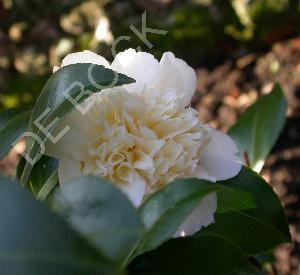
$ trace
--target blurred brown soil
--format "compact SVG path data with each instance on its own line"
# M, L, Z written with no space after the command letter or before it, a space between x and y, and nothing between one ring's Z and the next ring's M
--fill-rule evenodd
M300 274L300 176L300 37L290 40L274 44L270 52L258 54L249 54L234 61L229 61L211 70L201 67L197 70L198 78L198 88L193 100L193 106L198 109L201 119L211 125L224 131L228 130L245 110L250 105L262 94L270 92L274 82L279 82L283 88L288 102L288 116L286 125L276 145L267 159L262 172L263 177L272 185L285 207L293 240L292 244L280 247L276 252L276 268L279 275L293 275Z
M269 93L274 82L279 82L284 89L288 102L288 118L284 129L275 147L267 160L262 173L266 180L273 186L275 191L279 196L286 210L293 240L292 244L282 246L276 252L277 261L275 265L279 275L293 275L300 274L300 187L300 37L290 40L274 44L273 48L268 53L254 54L249 54L234 61L230 60L210 70L204 67L197 68L198 80L198 86L193 101L193 106L198 109L201 120L226 132L246 108L250 105L262 94ZM0 162L0 170L9 176L13 176L18 157L16 151L12 151L6 159Z

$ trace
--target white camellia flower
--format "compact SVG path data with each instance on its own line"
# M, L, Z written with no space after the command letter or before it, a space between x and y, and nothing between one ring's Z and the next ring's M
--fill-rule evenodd
M130 84L115 88L109 88L93 95L95 102L84 116L76 109L68 115L60 127L71 126L69 131L57 144L50 144L46 146L47 154L59 159L59 180L61 184L83 175L97 175L108 179L118 186L129 198L135 206L139 207L147 196L176 179L193 177L213 181L228 179L238 174L241 168L241 161L237 155L238 149L230 137L210 127L199 120L197 111L189 106L196 87L196 76L194 70L183 61L177 58L170 52L164 54L159 62L151 54L130 49L116 55L111 65L102 57L90 51L69 54L63 60L61 66L78 63L93 63L105 66L135 79L136 83ZM217 205L217 195L213 193L205 197L199 205L180 227L175 236L195 234L202 227L214 222L214 215Z

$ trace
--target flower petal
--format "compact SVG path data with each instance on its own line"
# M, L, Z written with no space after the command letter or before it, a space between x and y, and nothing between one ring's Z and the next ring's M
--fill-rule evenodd
M137 173L131 172L131 180L130 180L117 185L129 199L133 204L135 207L139 207L141 205L146 189L146 184L144 180L140 177L139 177Z
M60 184L63 184L67 182L82 176L81 170L81 166L80 161L78 161L72 158L65 156L65 157L59 160L58 173L59 180Z
M153 160L150 156L146 154L142 151L140 150L138 150L134 152L134 160L132 164L133 167L140 170L149 170L154 168L154 165Z
M82 63L90 63L95 64L102 65L105 67L110 68L110 65L107 60L103 57L91 51L87 50L84 50L86 51L72 53L67 55L62 61L61 66L62 67L73 64ZM54 72L55 71L59 68L55 66L54 68Z
M241 159L237 155L238 149L233 140L227 135L215 129L211 129L212 136L211 140L202 153L199 160L199 165L204 168L205 172L214 177L218 180L225 180L233 177L237 175L241 169L242 165Z
M194 234L199 231L202 227L205 227L214 222L214 214L217 208L217 196L215 192L204 197L197 207L196 207L183 223L174 235L174 237L185 236L189 236Z
M143 52L137 52L133 49L129 49L117 54L114 60L111 65L112 69L116 70L117 72L125 74L135 79L136 83L125 85L126 89L130 92L134 92L139 93L149 88L152 88L154 82L157 77L159 69L159 64L156 58L151 54Z
M185 106L189 105L196 88L196 82L197 80L195 72L191 67L187 65L187 63L182 60L175 57L173 53L169 52L164 53L160 61L159 77L156 84L156 88L160 90L163 89L174 89L182 100L182 104Z
M59 140L54 144L49 140L47 141L45 146L46 150L45 154L55 158L60 159L66 154L78 160L84 160L88 157L89 149L88 151L89 145L93 143L94 139L98 132L97 127L98 125L96 120L92 116L88 114L84 115L76 109L74 109L65 117L53 131L52 136ZM93 108L89 111L91 112L98 108ZM64 132L65 128L69 130L65 134Z
M198 165L194 173L194 177L198 178L199 179L208 180L206 181L216 182L217 180L217 178L213 176L212 176L209 174L207 172L204 168L199 165Z

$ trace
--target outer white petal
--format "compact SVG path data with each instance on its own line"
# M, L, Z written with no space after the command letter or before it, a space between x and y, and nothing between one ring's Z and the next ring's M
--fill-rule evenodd
M49 139L45 145L46 150L45 154L59 159L63 158L66 154L75 159L80 160L85 160L88 156L88 147L92 142L95 135L97 124L87 115L83 115L78 111L75 108L58 126L54 131L53 136L57 137L64 132L64 129L69 129L65 134L61 136L59 140L54 144Z
M65 157L59 160L58 173L59 180L60 184L64 184L64 183L82 176L81 169L80 161L78 161L72 158L65 156Z
M107 60L103 57L91 51L87 50L84 50L86 51L72 53L67 55L62 61L61 66L62 67L72 64L83 63L89 63L101 65L106 66L104 67L110 68L110 65ZM54 70L58 68L56 67L55 67Z
M205 227L214 222L214 214L217 208L217 197L216 193L212 193L204 197L200 203L192 212L187 218L174 235L174 237L185 236L193 235L194 234L199 231L202 227Z
M207 173L207 172L204 168L199 165L198 165L193 175L195 177L199 179L208 180L206 181L216 182L217 180L217 178Z
M144 181L140 179L138 180L137 178L137 180L121 184L118 185L119 187L123 192L128 197L135 207L139 207L141 204L145 193L146 187L146 185Z
M116 69L126 69L126 68L131 66L131 64L136 56L137 52L133 49L128 49L124 51L119 53L116 55L114 60L112 63L112 67Z
M137 52L133 49L129 49L117 54L114 60L111 65L112 69L118 72L122 73L135 79L136 83L125 85L126 89L130 92L142 92L142 91L153 87L155 79L158 77L159 64L156 58L152 55L148 53L144 52Z
M212 137L210 143L206 146L205 151L203 151L199 160L199 165L210 175L214 177L218 180L225 180L231 178L235 176L240 172L242 165L241 158L237 156L238 152L238 148L232 139L227 135L215 129L211 129Z
M178 95L182 99L182 103L185 107L189 105L196 88L196 84L197 80L195 72L191 67L187 65L187 63L182 60L175 57L173 53L169 52L164 53L160 61L159 77L157 80L156 87L158 90L165 89L175 89Z

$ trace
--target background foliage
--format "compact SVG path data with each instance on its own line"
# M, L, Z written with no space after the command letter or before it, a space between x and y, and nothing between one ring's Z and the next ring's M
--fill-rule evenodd
M299 124L300 96L300 41L297 37L299 33L300 6L298 0L233 0L229 1L217 0L134 0L130 1L82 0L1 0L0 5L0 108L32 106L55 65L69 52L90 49L94 50L112 60L110 48L113 40L121 35L129 35L131 40L119 42L117 51L130 47L139 47L160 57L162 52L171 51L198 69L199 83L193 104L198 109L203 120L223 130L229 129L244 110L260 96L269 92L274 81L279 81L283 87L288 101L288 119L282 134L266 164L262 172L264 176L275 188L286 208L294 241L291 246L286 246L278 250L276 266L282 274L297 273L299 262L299 253L300 149L300 128ZM168 30L166 35L147 34L147 37L154 47L150 49L128 28L132 24L141 31L142 13L147 10L147 27ZM0 169L12 176L17 158L13 155L0 164ZM41 164L33 174L38 175L44 164ZM20 116L16 123L21 123L27 118Z
M234 0L230 1L214 0L190 0L186 1L164 0L109 1L105 0L74 1L68 0L61 1L55 0L2 0L0 6L0 90L3 94L0 99L1 106L12 107L25 103L30 104L39 91L54 65L58 64L61 57L69 52L87 49L92 49L112 60L110 46L113 38L127 35L132 38L119 44L118 50L140 46L143 50L151 51L159 57L164 51L172 51L195 66L202 64L212 66L228 58L235 58L254 50L261 50L266 49L273 43L281 39L293 36L299 32L299 2L294 0L250 0ZM147 9L147 27L168 30L167 36L149 34L149 39L154 46L151 50L128 28L132 24L141 29L141 14ZM109 28L105 31L107 22Z

